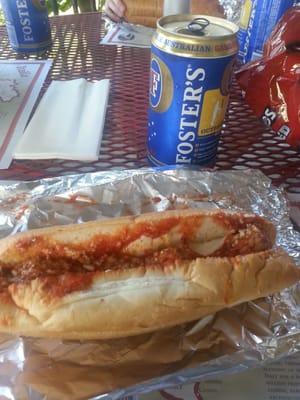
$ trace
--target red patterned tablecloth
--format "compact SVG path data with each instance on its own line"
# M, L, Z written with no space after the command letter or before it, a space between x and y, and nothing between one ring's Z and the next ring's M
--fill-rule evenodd
M147 110L149 65L150 53L149 49L127 47L105 46L98 43L105 32L100 13L92 13L55 17L51 19L54 44L51 50L44 56L54 60L54 64L42 90L41 97L53 78L61 80L84 77L90 80L109 78L112 84L103 140L99 160L95 162L84 162L60 160L26 161L14 161L8 170L0 170L0 179L15 180L28 180L52 176L90 172L112 168L140 168L148 165L146 158ZM283 184L295 200L300 198L300 153L295 151L275 137L272 132L261 124L243 101L239 87L234 83L232 89L230 107L227 117L216 164L217 168L224 169L249 167L258 168L271 178L275 184ZM0 59L22 58L10 49L4 26L0 30Z

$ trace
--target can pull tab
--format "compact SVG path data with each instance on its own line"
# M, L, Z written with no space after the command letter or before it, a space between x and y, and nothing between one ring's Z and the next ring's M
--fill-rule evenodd
M205 28L210 24L209 20L203 17L199 17L194 19L189 23L187 29L188 27L189 32L193 34L194 35L200 36L204 36L205 34Z

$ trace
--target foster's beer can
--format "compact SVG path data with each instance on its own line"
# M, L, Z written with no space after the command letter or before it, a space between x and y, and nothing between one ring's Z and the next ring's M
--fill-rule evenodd
M238 50L237 34L238 26L224 19L209 16L175 15L161 18L157 24L157 29L152 40L148 123L148 158L151 164L156 166L178 164L196 164L204 166L212 166L215 161L220 133L228 104L229 90L233 66Z
M238 56L239 62L246 63L252 60L262 57L264 44L276 24L285 12L298 2L294 0L245 0L242 7L239 25L240 25L240 29L238 33L238 39L240 44L240 48Z
M46 0L0 0L5 16L7 30L11 46L15 51L23 53L36 53L41 52L50 47L52 43L51 34L51 30L48 15Z

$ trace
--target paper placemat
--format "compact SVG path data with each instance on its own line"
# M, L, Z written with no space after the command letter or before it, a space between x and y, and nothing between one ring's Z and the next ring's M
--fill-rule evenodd
M52 64L52 60L31 60L27 61L15 60L9 60L5 61L0 61L0 169L4 169L8 168L12 160L15 146L23 132L46 77Z

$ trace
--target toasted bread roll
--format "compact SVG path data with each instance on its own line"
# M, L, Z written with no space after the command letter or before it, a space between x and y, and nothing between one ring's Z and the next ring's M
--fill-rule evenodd
M275 239L275 229L271 223L258 216L224 211L180 210L73 225L35 230L9 237L0 241L0 331L31 336L81 339L114 338L138 334L194 320L226 307L273 293L291 285L300 279L300 271L289 256L281 250L272 250Z

